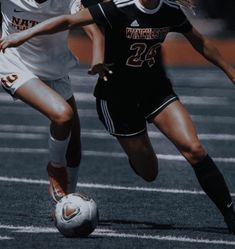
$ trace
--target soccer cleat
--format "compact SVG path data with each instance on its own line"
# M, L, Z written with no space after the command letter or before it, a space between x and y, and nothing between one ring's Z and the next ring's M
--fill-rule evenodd
M55 202L57 202L64 196L68 194L68 189L67 191L68 183L68 179L67 174L66 167L54 167L50 164L52 163L48 163L47 168L49 183L49 193Z
M235 213L233 212L232 214L228 215L225 217L224 216L225 223L226 223L230 234L235 234Z

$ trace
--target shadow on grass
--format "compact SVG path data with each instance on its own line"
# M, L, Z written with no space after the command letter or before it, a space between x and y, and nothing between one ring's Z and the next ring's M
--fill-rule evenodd
M177 231L177 230L181 231L196 232L209 233L224 234L228 234L228 230L226 228L218 227L206 227L186 226L178 226L175 224L161 224L153 222L140 221L132 220L111 219L107 220L101 219L99 223L100 226L116 228L122 230L158 230L162 230Z

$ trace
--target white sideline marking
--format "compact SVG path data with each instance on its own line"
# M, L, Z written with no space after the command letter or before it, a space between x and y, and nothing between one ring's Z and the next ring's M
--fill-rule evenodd
M26 226L20 226L6 225L0 224L0 229L4 229L13 230L20 233L58 233L58 230L56 228L50 227L44 227ZM115 232L114 230L108 229L96 229L97 232L102 234L108 232Z
M46 137L46 135L44 134L22 133L14 133L4 132L0 132L0 138L9 139L22 139L26 140L27 139L34 140L38 139L37 140L45 139Z
M31 132L42 133L48 133L50 129L46 126L38 126L22 125L18 125L0 124L0 137L3 138L14 138L41 139L45 137L42 135L34 134ZM95 138L110 139L114 139L107 131L100 129L82 129L81 131L81 135L85 137ZM215 134L211 133L205 134L203 133L198 135L201 140L213 140L224 141L222 140L229 141L235 141L235 135L233 134ZM149 131L148 133L151 139L152 138L162 138L166 137L161 133L156 131ZM20 131L20 134L15 133Z
M44 134L26 133L6 132L0 132L0 138L4 138L13 139L11 138L18 139L45 139L47 136ZM114 140L114 137L107 133L107 132L100 130L84 130L80 132L82 136L87 138L108 139ZM204 140L227 141L235 141L235 135L231 134L200 134L198 135L200 139L200 140ZM165 138L165 136L159 132L155 132L149 131L149 137L153 139L160 138Z
M88 188L112 190L134 191L151 192L167 193L172 194L181 194L200 195L204 195L206 194L202 191L192 190L169 189L160 188L156 188L138 187L139 186L133 187L122 186L106 184L84 183L78 183L77 186L79 187ZM0 176L0 181L5 182L25 183L30 184L40 184L47 185L50 183L46 180L40 180L32 179L20 178L8 177ZM231 193L232 196L235 196L235 193Z
M42 148L14 148L4 147L0 147L0 153L19 153L32 154L37 153L42 154L46 154L48 153L48 149ZM127 156L124 153L120 152L111 152L93 151L88 151L86 150L81 153L85 156L104 157L124 158ZM158 159L162 160L175 161L181 161L186 162L185 158L183 156L179 155L170 155L158 154L157 152L156 156L157 154ZM213 157L214 162L231 163L235 163L235 158L231 157L229 158Z
M179 96L180 99L182 103L186 104L195 105L209 105L220 106L220 104L223 105L231 105L234 99L226 97L220 97L202 96Z
M152 240L163 241L169 241L194 243L207 244L211 244L230 245L235 245L235 241L216 240L202 239L197 239L186 237L167 236L151 235L147 235L120 233L111 233L103 234L98 232L93 234L100 235L105 235L106 237L123 238L142 239Z
M0 240L10 240L14 239L14 238L6 236L0 236Z
M163 241L169 241L193 243L207 244L228 245L235 245L235 241L223 240L213 240L197 238L184 237L178 236L180 237L172 236L166 236L138 234L118 233L118 231L111 230L107 229L101 229L98 228L89 236L93 237L100 236L107 237L120 238L127 239L125 238L136 239L152 240ZM24 226L1 225L0 225L0 229L6 229L21 233L58 233L58 231L56 228L46 227Z
M211 105L215 106L230 105L234 100L233 98L223 97L200 96L199 96L179 96L181 101L185 104L196 105ZM83 102L94 102L95 100L95 98L92 93L85 93L75 92L74 95L76 101ZM1 92L0 93L0 102L7 102L7 103L11 102L13 103L12 97L10 97L7 93Z
M202 115L190 115L194 122L195 121L203 123L214 123L231 124L235 124L235 117L231 116L218 116Z
M34 109L30 107L24 106L4 106L1 105L0 112L2 114L8 114L13 115L11 114L20 115L25 115L29 116L30 115L35 115L39 116L39 115L43 116L44 115L38 112ZM96 111L93 107L93 109L80 109L79 107L78 112L80 117L94 117L98 118L98 116Z
M190 114L190 115L194 122L206 123L210 123L231 124L235 124L235 118L232 116L220 116L200 115L196 115ZM17 105L19 106L1 106L0 111L0 113L4 114L8 114L25 115L43 115L36 111L32 108L25 106L21 106ZM96 112L95 108L93 109L83 109L79 108L78 111L80 117L89 117L98 118L97 112Z
M33 132L48 133L49 131L49 127L47 126L41 126L25 125L20 125L4 124L0 124L0 130L4 132Z

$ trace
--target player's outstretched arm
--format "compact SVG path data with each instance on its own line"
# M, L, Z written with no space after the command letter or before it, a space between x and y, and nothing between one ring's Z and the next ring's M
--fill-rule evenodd
M194 28L189 32L184 34L184 35L189 41L195 49L196 50L209 61L211 62L223 70L232 82L235 84L235 70L223 57L218 50L213 44L211 41L201 34Z
M57 17L51 18L43 22L38 24L31 28L24 31L13 34L8 35L10 36L2 37L0 40L0 51L4 52L6 48L11 47L16 47L22 44L26 41L36 36L56 33L59 32L69 29L75 26L82 26L90 24L94 22L92 17L88 9L84 9L79 12L73 15L62 15Z

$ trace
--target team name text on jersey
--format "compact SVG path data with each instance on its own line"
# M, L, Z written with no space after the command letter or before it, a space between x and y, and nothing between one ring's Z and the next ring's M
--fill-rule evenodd
M126 30L126 37L129 39L134 39L138 40L139 39L146 39L150 40L155 39L164 39L169 31L170 31L170 29L169 27L157 28L143 28L127 27Z
M21 31L25 30L34 26L39 23L40 22L38 22L34 20L30 20L18 18L14 16L12 18L11 25L18 30Z

